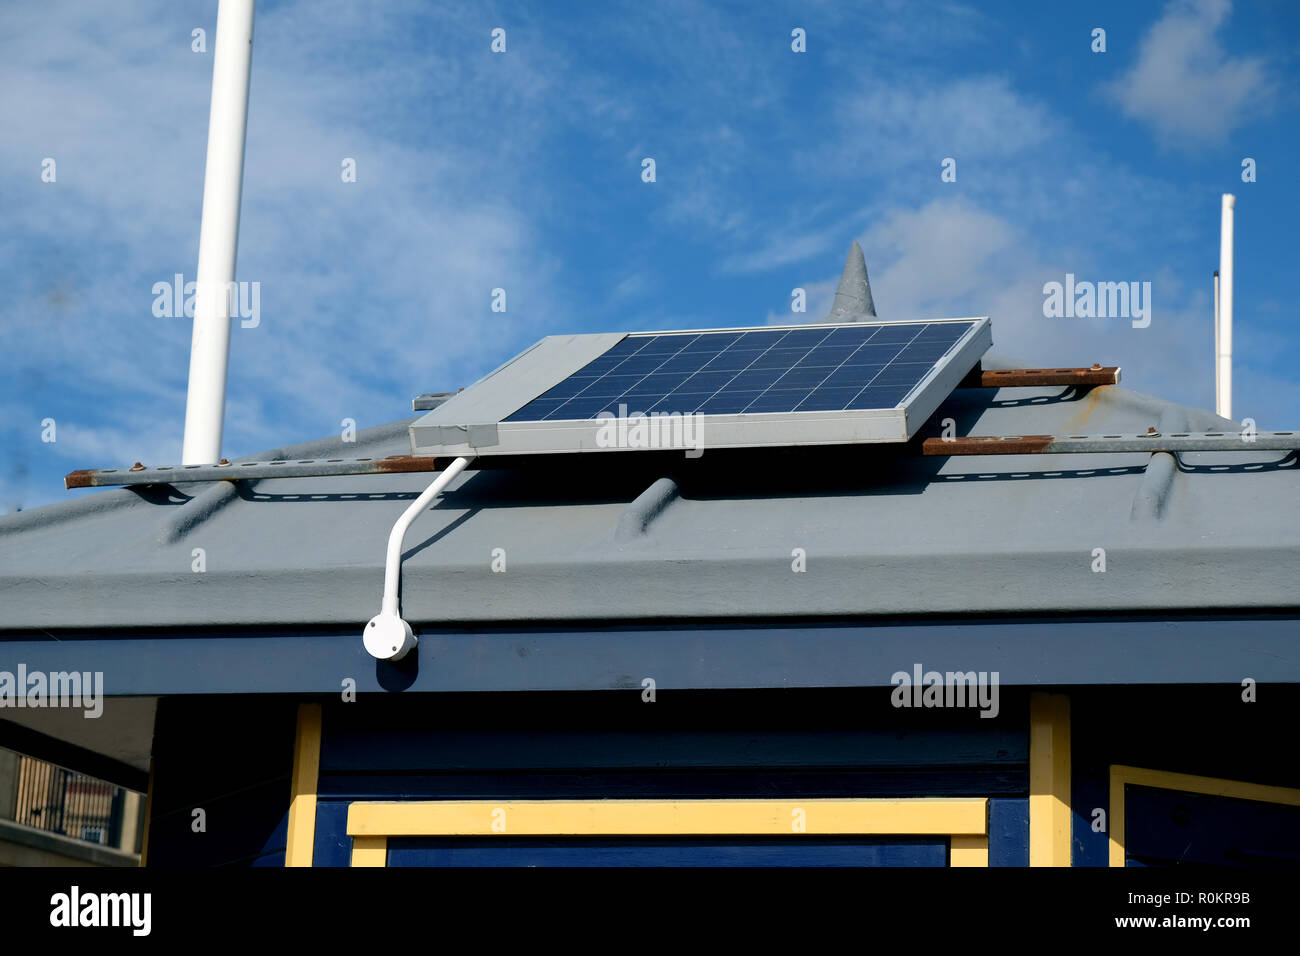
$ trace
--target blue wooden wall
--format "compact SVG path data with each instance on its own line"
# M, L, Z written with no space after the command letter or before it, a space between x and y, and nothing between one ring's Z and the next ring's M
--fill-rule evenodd
M1024 865L1027 861L1027 730L1025 697L1004 692L1000 717L982 720L974 711L898 710L890 706L887 690L856 690L660 693L656 703L642 703L639 692L593 694L412 695L325 704L315 851L315 865L346 866L352 845L345 832L347 805L355 800L646 797L674 798L818 796L901 797L990 796L990 865ZM708 864L945 865L947 840L903 838L824 840L448 840L413 838L390 841L390 865Z
M348 865L347 806L355 800L644 797L988 797L990 866L1024 866L1028 861L1028 696L1004 688L1000 717L987 721L971 711L893 709L884 690L875 690L661 692L656 703L642 703L639 691L561 694L364 694L354 703L325 699L315 849L316 865ZM283 865L297 699L253 695L170 697L159 701L148 863L153 866ZM1260 684L1257 703L1242 703L1240 686L1071 688L1073 860L1075 866L1106 866L1109 835L1092 825L1094 808L1109 811L1109 769L1112 763L1300 789L1300 767L1286 744L1300 706L1300 693L1291 686ZM551 841L409 839L390 841L391 865L647 863L943 864L945 841L906 839ZM1300 811L1266 804L1131 788L1127 803L1129 865L1188 863L1295 866L1300 860ZM199 806L207 812L207 833L194 833L192 811Z

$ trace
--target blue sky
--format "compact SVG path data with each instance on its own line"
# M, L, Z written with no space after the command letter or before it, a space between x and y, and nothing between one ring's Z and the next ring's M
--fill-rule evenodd
M1235 409L1265 428L1300 427L1300 330L1291 311L1300 207L1300 5L1289 0L1080 3L462 3L262 0L256 25L237 278L261 283L261 324L233 330L224 453L228 458L339 432L345 417L365 427L409 416L412 395L464 386L547 333L756 325L824 316L850 241L862 242L881 318L992 315L996 354L1031 364L1123 364L1125 385L1198 407L1213 408L1211 271L1217 267L1220 193L1237 194ZM213 0L94 4L53 1L0 8L0 125L0 512L63 500L62 475L73 468L180 462L191 321L153 316L153 283L195 273L216 11ZM1152 323L1043 317L1044 282L1079 280L1152 282ZM790 316L792 288L808 289L808 314ZM191 52L193 29L206 29L209 53ZM493 28L506 29L506 53L490 52ZM641 182L642 158L655 158L657 182ZM1241 182L1242 158L1256 160L1257 182ZM357 182L341 182L343 158L356 159ZM791 51L793 28L806 30L807 53ZM507 312L490 310L496 287L507 290ZM44 158L56 159L57 181L41 182ZM956 159L957 181L940 180L944 158ZM1106 53L1091 52L1095 27L1106 30ZM57 441L42 442L42 420L55 419Z

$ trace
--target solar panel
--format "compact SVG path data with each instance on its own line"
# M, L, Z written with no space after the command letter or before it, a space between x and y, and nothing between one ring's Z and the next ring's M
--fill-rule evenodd
M896 407L968 329L961 324L870 326L630 336L505 419L509 421L547 421L591 419L625 405L629 413L729 414L883 408Z
M607 447L596 430L611 418L688 418L704 434L703 445L718 447L908 440L992 342L988 318L968 319L599 335L548 338L411 425L413 454L499 454L602 450Z

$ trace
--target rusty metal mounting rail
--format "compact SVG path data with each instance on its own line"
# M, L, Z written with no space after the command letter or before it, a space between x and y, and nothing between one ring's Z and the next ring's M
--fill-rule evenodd
M130 468L76 470L65 476L65 488L109 486L170 484L178 482L353 475L429 472L441 470L447 462L431 457L399 456L380 458L259 460L205 465L145 467L139 463Z
M1008 455L1040 454L1189 452L1200 451L1248 452L1255 451L1300 451L1300 431L1191 432L1162 434L1153 430L1145 434L990 436L971 436L956 438L927 438L922 443L922 454L928 456Z
M989 370L978 364L958 383L957 388L981 388L1063 386L1089 387L1119 384L1121 369L1117 366L1102 366L1096 363L1090 368L1049 368L1027 369Z
M1247 452L1254 451L1300 451L1300 431L1214 432L1160 434L1153 431L1146 434L1081 435L975 436L948 439L928 438L921 443L923 456L1009 455L1091 453L1135 453L1209 451ZM265 460L206 465L146 467L138 463L132 468L88 469L72 471L65 478L65 488L171 484L203 481L433 472L444 469L447 459L417 456L391 456L384 458Z

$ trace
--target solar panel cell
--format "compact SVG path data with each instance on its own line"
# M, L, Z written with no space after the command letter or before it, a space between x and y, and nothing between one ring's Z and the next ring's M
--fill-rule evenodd
M678 353L669 357L656 368L651 370L657 372L683 372L691 374L701 370L701 363L707 361L707 354L698 353Z
M900 363L893 363L883 369L870 383L878 386L887 385L916 384L932 366L928 363L912 364Z
M756 358L751 367L758 368L778 368L787 369L793 366L806 354L806 350L794 348L773 347L762 353Z
M671 354L680 351L698 338L697 335L682 336L672 335L651 337L637 354Z
M810 329L790 331L780 340L780 348L812 348L826 339L830 334L831 329Z
M797 367L785 373L776 381L772 387L777 389L794 388L802 388L807 389L819 385L832 372L834 368L820 367Z
M921 342L917 341L909 344L904 348L895 362L923 362L931 364L946 353L951 346L951 343L935 342Z
M781 369L777 368L770 369L749 369L739 372L725 387L727 391L744 391L753 390L762 391L772 386L783 374Z
M868 385L885 366L881 365L865 366L853 366L845 365L831 372L823 383L821 387L854 387L857 391Z
M662 367L665 362L671 359L662 355L648 355L644 356L637 354L623 361L613 370L620 374L635 374L646 375Z
M696 411L702 414L737 414L742 412L754 401L762 395L762 391L756 390L745 391L726 391L713 396L700 405Z
M653 390L661 394L666 394L681 387L691 376L685 373L661 372L654 372L639 381L637 385L638 389Z
M793 411L796 407L808 394L808 390L796 389L790 389L780 390L772 389L763 393L743 410L747 413L768 413Z
M741 333L709 333L701 336L682 350L686 352L718 352L732 344L741 337Z
M579 378L596 378L611 373L621 363L616 359L600 359L574 373L574 377Z
M844 362L848 365L883 365L893 360L902 350L901 345L886 345L866 344L859 348Z
M550 413L544 416L541 420L586 420L594 417L609 403L607 399L578 397L565 402L560 405Z
M958 323L937 323L924 326L916 338L917 342L931 342L942 341L950 344L955 342L966 332L966 327Z
M731 371L704 371L693 375L685 381L681 387L682 391L699 391L711 394L723 388L735 377Z
M862 389L851 387L841 387L831 388L823 387L812 391L800 404L795 410L802 411L841 410L848 406Z
M921 324L902 324L900 325L879 326L871 341L875 344L892 343L907 343L917 336L926 326Z
M637 375L620 375L612 374L593 380L589 386L580 393L583 397L615 397L631 390L641 381L642 377Z
M833 329L825 342L830 345L851 344L857 345L870 340L874 337L877 326L854 325Z
M750 366L763 354L763 350L747 349L728 349L710 360L705 367L706 370L727 370L740 371Z
M573 377L553 387L545 393L545 399L566 399L574 397L593 383L594 379Z
M846 407L854 409L891 408L899 404L911 389L907 386L888 386L882 387L873 385L862 390Z
M809 352L798 362L796 366L837 367L847 360L857 349L853 346L838 346L820 345Z

